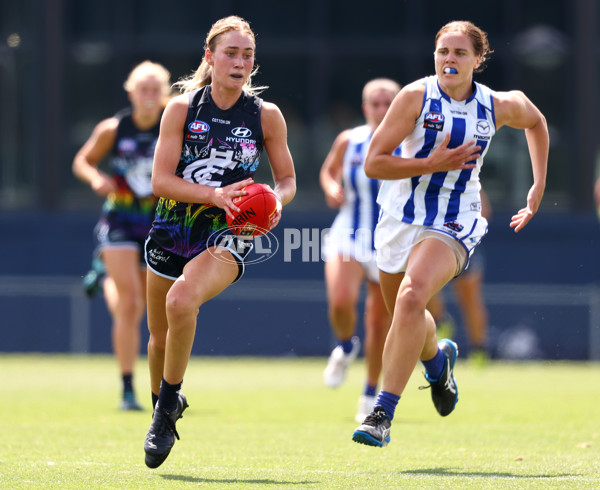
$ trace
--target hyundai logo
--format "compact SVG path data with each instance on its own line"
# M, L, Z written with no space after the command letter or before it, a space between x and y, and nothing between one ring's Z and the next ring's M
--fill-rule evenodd
M251 136L252 135L252 131L248 128L244 127L236 127L231 130L232 134L237 137L243 138L247 138Z

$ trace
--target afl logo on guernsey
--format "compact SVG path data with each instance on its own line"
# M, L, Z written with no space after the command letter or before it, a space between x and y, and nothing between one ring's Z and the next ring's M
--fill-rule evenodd
M205 133L209 131L210 130L210 126L206 123L202 121L196 120L189 124L188 128L192 133L199 134Z
M427 129L433 129L431 130L441 131L443 128L445 119L443 114L438 112L430 112L425 114L423 127Z

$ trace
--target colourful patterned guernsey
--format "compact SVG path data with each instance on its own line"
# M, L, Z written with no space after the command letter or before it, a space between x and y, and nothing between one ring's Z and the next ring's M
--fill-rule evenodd
M126 109L114 115L119 121L115 143L110 161L110 169L117 186L117 191L109 194L103 204L101 222L109 224L112 231L127 230L130 237L139 237L142 241L150 229L158 199L152 194L151 177L154 152L159 133L160 122L148 130L139 130L134 124L131 113L131 109Z
M258 166L264 143L260 116L263 99L243 93L235 105L226 110L219 109L212 99L209 85L189 93L189 105L184 130L184 138L180 160L175 174L188 182L217 187L223 187L253 176ZM207 248L215 231L227 228L224 209L209 204L187 203L160 198L150 235L161 248L187 258L194 257Z

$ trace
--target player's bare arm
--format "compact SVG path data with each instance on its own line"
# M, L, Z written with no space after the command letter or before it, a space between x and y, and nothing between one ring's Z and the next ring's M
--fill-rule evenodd
M372 178L393 180L444 171L474 168L475 164L466 163L476 160L479 156L480 147L475 146L475 142L471 141L452 149L447 148L449 137L445 138L443 142L426 158L405 158L393 156L393 152L412 131L421 111L424 94L424 84L421 80L410 84L403 88L394 100L383 121L374 134L365 161L365 173Z
M261 113L261 122L263 130L264 140L264 144L270 163L275 185L274 190L283 206L287 204L294 198L296 191L296 176L292 157L287 144L287 127L283 115L276 105L264 101Z
M533 103L521 91L511 91L509 92L494 92L494 98L496 113L497 128L504 125L518 129L524 129L528 145L532 168L534 181L528 193L526 207L522 208L512 217L510 225L518 233L531 219L538 209L545 191L549 145L549 136L545 117Z
M89 184L94 192L101 196L105 196L116 190L116 186L112 177L107 174L97 167L101 162L110 152L114 146L119 122L117 118L108 118L97 124L89 138L77 153L73 161L72 169L75 175L81 180Z
M338 208L344 203L344 192L342 183L343 160L348 144L351 130L345 130L337 136L320 170L320 183L325 196L325 199L328 206L334 208Z

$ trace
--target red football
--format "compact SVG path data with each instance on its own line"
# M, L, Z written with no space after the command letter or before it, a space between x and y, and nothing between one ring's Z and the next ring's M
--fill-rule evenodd
M226 217L227 223L232 232L241 237L255 237L263 234L268 231L271 218L275 212L277 207L277 199L275 193L267 186L263 184L253 183L243 188L248 194L235 198L232 202L240 209L240 213L235 214L234 218Z

